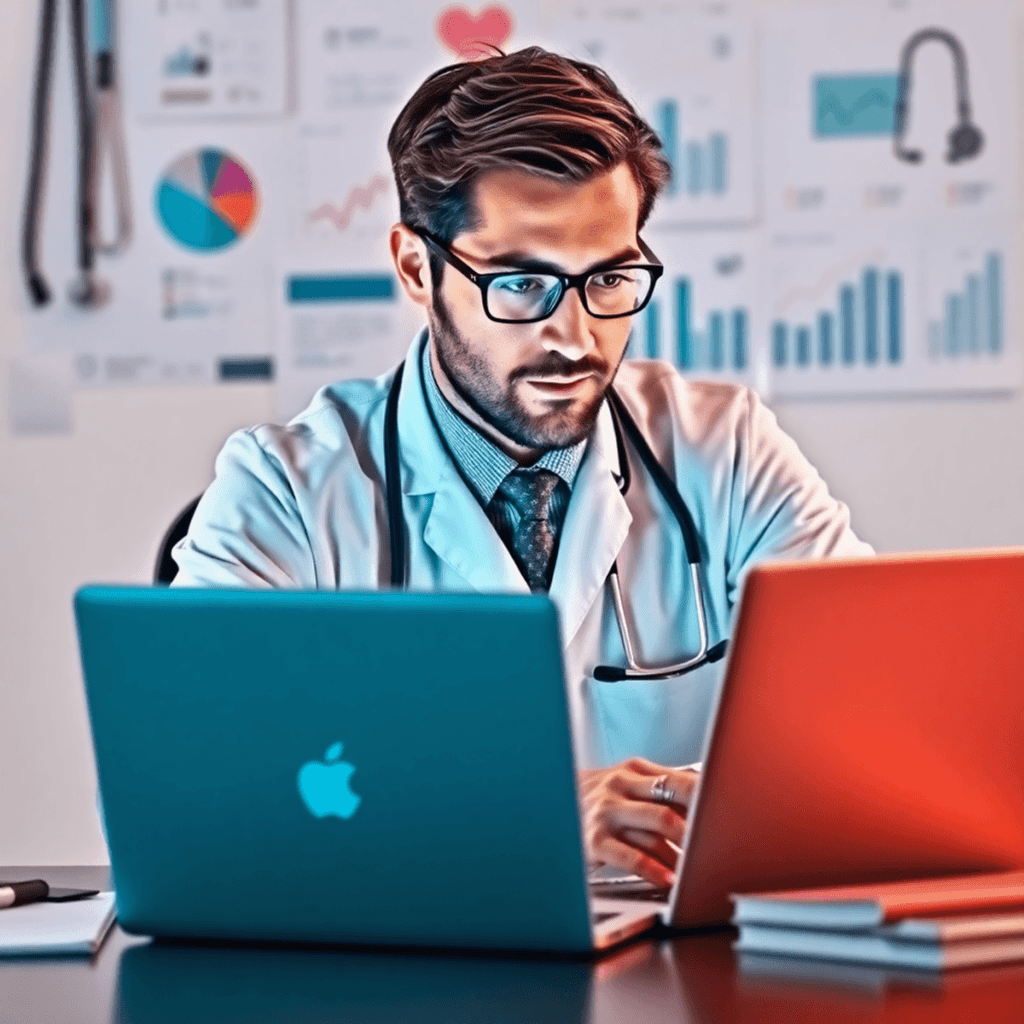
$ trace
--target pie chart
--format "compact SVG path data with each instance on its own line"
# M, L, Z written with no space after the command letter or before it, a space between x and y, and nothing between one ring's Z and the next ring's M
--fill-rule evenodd
M215 252L233 244L255 226L259 209L259 192L254 178L237 158L221 150L207 147L186 153L172 163L161 177L156 190L156 206L161 223L170 236L183 246L196 251Z

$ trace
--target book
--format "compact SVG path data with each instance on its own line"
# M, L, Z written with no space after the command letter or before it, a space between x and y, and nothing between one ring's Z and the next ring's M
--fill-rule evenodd
M1024 870L897 882L733 895L735 906L733 924L756 924L783 927L847 931L872 929L907 918L945 917L996 911L1016 911L1024 916Z
M757 953L876 964L933 971L985 964L1001 963L1024 959L1024 934L1007 937L949 942L927 942L902 940L880 932L840 932L746 924L741 926L739 938L734 948L741 953Z
M0 910L0 956L17 956L79 954L91 955L99 949L115 918L115 893L102 892L93 897L64 903L38 902Z

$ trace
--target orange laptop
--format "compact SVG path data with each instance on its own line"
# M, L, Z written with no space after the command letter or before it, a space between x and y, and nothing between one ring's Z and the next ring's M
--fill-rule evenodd
M746 582L699 791L684 845L682 866L662 919L683 927L729 920L732 893L1024 868L1024 550L989 550L810 563L777 563L754 568Z

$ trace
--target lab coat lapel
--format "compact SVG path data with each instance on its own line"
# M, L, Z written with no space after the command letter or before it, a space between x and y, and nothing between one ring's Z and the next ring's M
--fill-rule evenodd
M608 407L603 405L590 445L578 471L561 536L550 593L560 612L564 646L570 643L602 589L609 571L625 541L632 519L617 482L619 468L614 429Z
M487 516L450 458L439 436L430 413L423 387L420 361L425 332L419 335L407 354L398 411L398 421L402 470L403 493L408 496L434 495L428 510L419 521L406 514L411 543L415 541L413 534L419 528L421 541L472 587L478 591L529 592L528 586Z
M453 466L441 479L423 533L424 542L476 590L498 592L529 592L529 587L510 554L477 500Z

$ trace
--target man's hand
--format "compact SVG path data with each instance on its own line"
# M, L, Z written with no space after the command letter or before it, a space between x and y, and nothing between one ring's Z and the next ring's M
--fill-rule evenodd
M580 775L584 812L584 839L588 857L595 863L612 865L632 872L660 887L671 886L677 858L677 848L681 843L686 824L686 815L699 777L697 771L665 768L643 758L634 758L609 768L583 770ZM663 791L673 793L670 803L656 801L655 785L664 776Z

